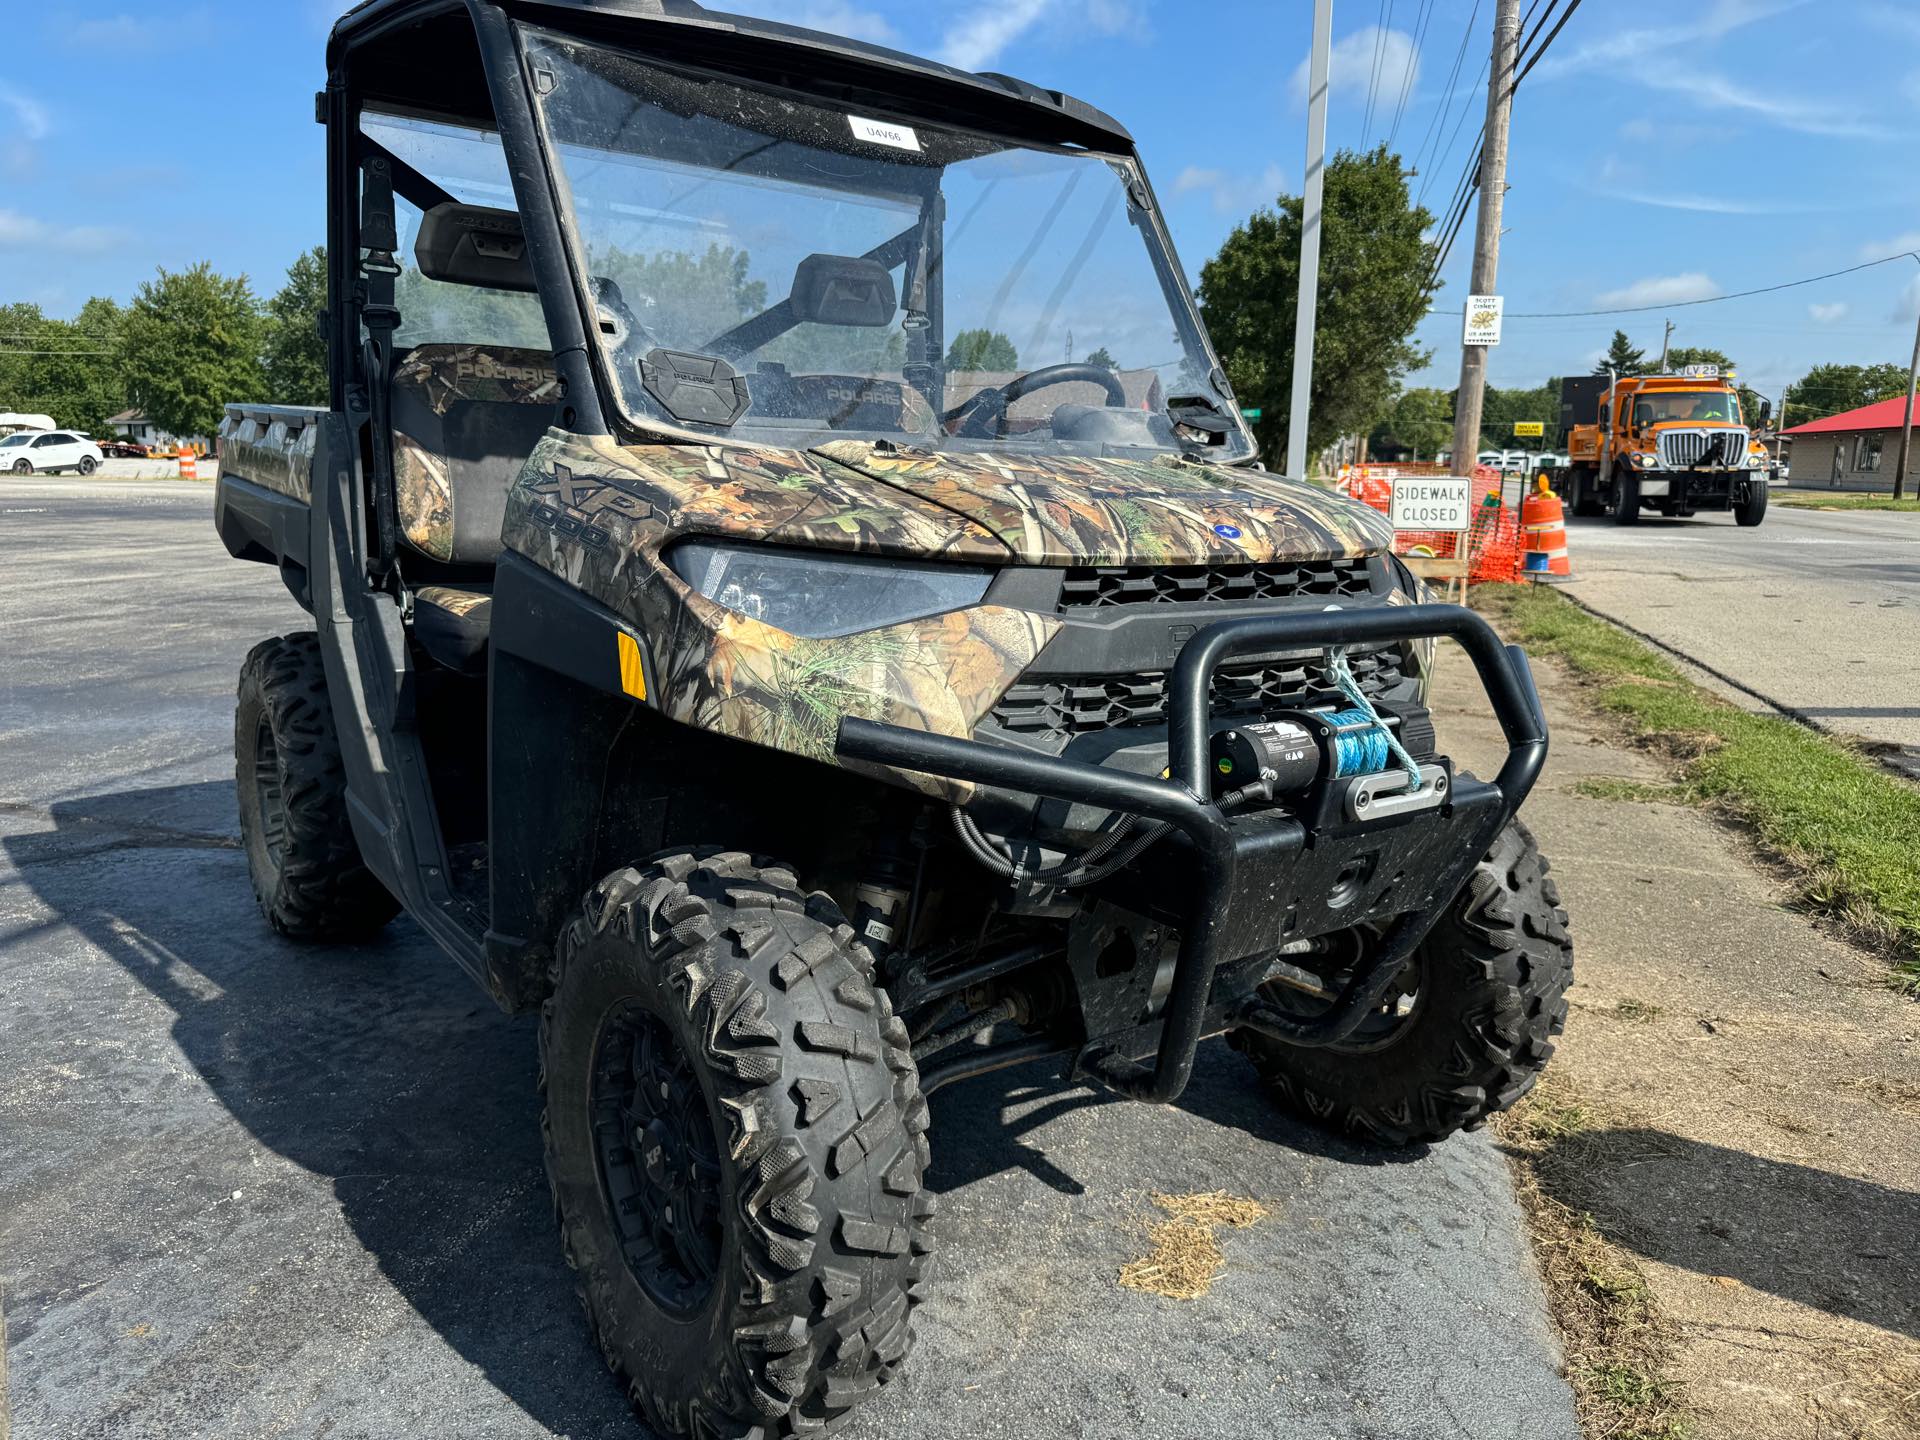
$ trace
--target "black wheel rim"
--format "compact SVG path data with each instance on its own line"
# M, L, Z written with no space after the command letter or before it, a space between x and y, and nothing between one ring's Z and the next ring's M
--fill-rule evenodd
M1402 1039L1420 1014L1424 965L1421 950L1416 950L1379 1004L1369 1011L1348 1038L1326 1049L1354 1053L1385 1050ZM1338 933L1315 942L1320 947L1315 953L1282 957L1292 966L1319 978L1325 990L1338 995L1359 967L1369 965L1381 937L1371 929ZM1330 1008L1331 998L1310 993L1298 985L1275 980L1261 986L1262 997L1291 1018L1306 1021L1317 1019Z
M681 1317L699 1310L713 1291L722 1249L721 1170L716 1136L693 1064L661 1020L631 1002L611 1013L601 1024L590 1088L590 1120L603 1195L627 1265L639 1284L662 1309Z
M269 723L264 715L256 723L253 769L256 800L262 841L273 864L277 866L281 863L286 829L286 807L276 747Z

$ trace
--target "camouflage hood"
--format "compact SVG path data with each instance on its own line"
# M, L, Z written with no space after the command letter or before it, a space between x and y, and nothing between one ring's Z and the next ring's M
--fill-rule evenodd
M1361 556L1388 549L1393 531L1385 515L1323 489L1256 471L1220 467L1171 455L1150 460L932 452L857 441L838 441L819 446L814 454L967 518L999 539L1022 564L1163 565L1315 560Z

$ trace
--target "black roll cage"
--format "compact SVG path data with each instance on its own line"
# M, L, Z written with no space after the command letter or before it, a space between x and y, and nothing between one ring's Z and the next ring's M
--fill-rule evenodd
M600 436L634 428L606 398L619 394L590 330L589 293L568 237L558 178L545 157L516 27L523 23L685 65L713 67L734 78L915 115L1043 143L1106 153L1121 160L1132 219L1149 233L1148 252L1183 339L1195 354L1212 356L1164 221L1129 133L1116 120L1081 100L996 73L973 74L880 47L782 24L708 10L692 0L366 0L338 21L328 43L328 83L316 115L328 126L330 404L345 411L350 392L367 402L378 377L367 375L359 351L367 294L361 269L360 170L368 154L385 154L396 192L452 199L437 185L359 134L361 106L373 102L495 129L503 146L564 398L558 422L577 434ZM409 31L457 25L463 17L475 43L485 94L443 74L442 104L422 107L414 79L462 64L441 46L430 57ZM910 335L909 382L936 397L940 356L924 331ZM1216 361L1208 378L1224 413L1233 413L1231 384ZM394 481L370 447L377 514ZM940 266L927 265L928 313L938 319ZM924 205L917 230L938 234L943 208ZM379 76L397 70L399 95L381 86ZM364 64L376 52L387 69Z

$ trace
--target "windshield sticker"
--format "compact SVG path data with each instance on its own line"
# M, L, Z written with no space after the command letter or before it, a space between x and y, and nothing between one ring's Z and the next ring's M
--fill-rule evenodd
M921 148L914 130L907 126L850 115L848 119L854 137L865 141L908 151L919 152Z

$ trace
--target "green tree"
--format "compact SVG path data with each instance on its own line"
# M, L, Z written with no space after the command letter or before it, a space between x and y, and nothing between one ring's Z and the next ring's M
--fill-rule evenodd
M1368 438L1369 455L1384 458L1429 459L1450 441L1453 428L1453 393L1447 390L1422 387L1405 390L1393 403L1386 416L1374 427Z
M1723 374L1737 369L1734 362L1725 352L1713 347L1672 347L1668 354L1668 369L1676 372L1684 366L1698 364L1711 364L1717 366Z
M1016 348L1006 334L981 328L960 331L953 338L945 361L947 369L954 371L979 371L1012 372L1020 369Z
M1643 350L1632 345L1624 331L1616 330L1605 357L1595 365L1593 374L1606 374L1610 368L1617 374L1623 376L1644 374L1648 369Z
M71 322L46 318L35 305L18 304L0 307L0 409L47 414L59 425L104 434L106 419L125 407L125 390L113 353L122 313L112 300L98 297L89 300Z
M155 279L143 283L120 328L116 346L130 398L162 429L181 436L211 435L219 424L226 402L259 397L265 385L261 365L263 329L260 307L246 276L222 277L203 261L182 272L159 269Z
M1486 387L1483 405L1479 448L1537 450L1552 448L1558 436L1560 380L1554 376L1535 388ZM1539 437L1518 437L1514 432L1514 424L1524 421L1543 422L1543 434Z
M1428 308L1427 280L1436 253L1423 235L1434 217L1411 203L1401 167L1384 145L1364 154L1341 149L1328 164L1325 177L1324 240L1317 303L1315 361L1309 399L1308 450L1317 452L1341 434L1368 429L1388 412L1402 377L1425 364L1431 356L1412 342L1413 330ZM1200 306L1241 406L1264 411L1255 433L1268 459L1284 454L1291 383L1302 220L1301 198L1282 194L1277 209L1262 208L1234 230L1200 272Z
M1784 399L1787 427L1847 411L1906 393L1908 368L1892 363L1865 365L1828 363L1814 366L1800 380L1787 387Z
M327 346L318 326L317 316L324 312L327 302L326 251L319 245L299 256L289 268L285 285L266 303L263 365L268 403L324 406L328 401Z
M1091 366L1097 366L1111 371L1118 369L1117 362L1105 346L1101 346L1086 356L1084 363Z

